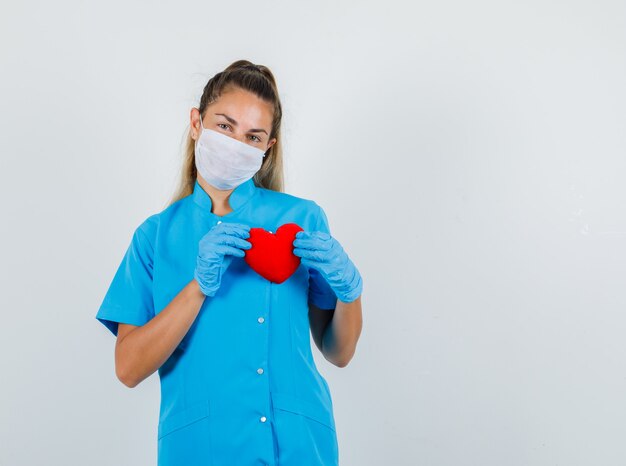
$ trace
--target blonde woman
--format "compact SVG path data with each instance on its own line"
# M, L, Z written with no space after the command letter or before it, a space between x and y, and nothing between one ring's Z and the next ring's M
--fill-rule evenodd
M158 429L158 462L159 466L338 465L338 448L331 395L326 379L318 372L312 355L309 332L327 361L344 368L354 354L362 325L361 300L362 278L338 241L330 235L327 216L316 202L284 193L281 132L282 111L275 80L269 68L240 59L212 77L205 86L198 108L191 108L189 132L179 190L165 210L150 216L138 226L96 316L117 338L115 350L116 377L131 388L158 370L161 387L161 402ZM265 278L247 263L246 254L252 247L251 228L262 229L273 234L283 225L292 223L300 226L289 247L300 262L295 271L281 283Z

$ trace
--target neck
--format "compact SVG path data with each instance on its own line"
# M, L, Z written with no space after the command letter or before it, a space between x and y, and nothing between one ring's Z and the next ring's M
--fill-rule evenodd
M216 188L211 185L198 175L198 182L203 189L208 193L211 199L212 207L212 213L215 213L217 215L222 215L228 213L232 211L228 202L230 195L234 189L226 190L220 190Z

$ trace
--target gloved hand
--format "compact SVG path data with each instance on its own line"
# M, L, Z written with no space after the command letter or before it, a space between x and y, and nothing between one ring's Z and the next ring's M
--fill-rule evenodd
M362 291L362 279L359 272L338 241L326 232L318 231L311 232L299 231L293 241L294 255L301 257L301 263L308 267L318 270L328 283L340 300L347 303L352 302L360 296Z
M232 261L232 256L242 257L246 256L243 250L252 248L251 242L244 240L250 236L248 225L222 222L214 226L200 239L194 277L199 284L202 292L207 296L214 296L220 286L222 276Z

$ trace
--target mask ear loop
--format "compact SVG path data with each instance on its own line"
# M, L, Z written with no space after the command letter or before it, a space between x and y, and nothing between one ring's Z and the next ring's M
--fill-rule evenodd
M195 140L194 145L194 155L198 154L197 153L197 149L200 138L202 131L199 131ZM200 124L201 128L203 128L202 121L202 115L200 115Z
M202 116L200 113L200 119L199 117L201 130L198 134L195 143L195 144L196 149L199 142L200 138L200 137L202 133L205 129L203 126Z

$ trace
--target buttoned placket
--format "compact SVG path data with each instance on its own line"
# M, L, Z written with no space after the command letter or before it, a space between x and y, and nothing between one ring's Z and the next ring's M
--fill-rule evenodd
M263 462L262 464L269 466L277 460L277 454L272 423L270 418L272 409L270 383L267 371L267 363L269 356L269 333L268 320L271 309L272 283L264 279L265 285L264 302L259 303L260 309L265 309L264 313L257 315L255 325L261 333L258 339L259 345L250 352L250 359L263 355L265 359L257 360L255 377L263 377L258 381L263 385L264 401L259 406L259 415L254 421L266 426L268 439L271 449L266 453L273 452L271 462ZM236 211L254 194L255 185L251 179L239 186L231 193L229 203L233 211L227 215L236 215ZM213 225L221 224L223 216L218 216L212 213L212 203L208 194L196 181L193 194L195 202L206 212L213 216Z
M260 377L265 395L265 400L262 404L261 410L262 414L259 420L267 429L268 439L274 459L278 456L275 447L271 422L267 422L271 414L271 397L268 373L267 372L267 363L269 359L269 334L268 319L271 312L271 282L266 281L266 291L263 302L259 303L265 310L263 314L257 316L254 324L261 333L259 340L258 352L253 351L250 356L254 358L255 353L261 357L256 370L256 377ZM267 462L263 464L271 464Z
M267 342L268 338L268 334L267 325L266 323L261 330L265 333L265 338L263 339L266 343L266 347L268 347ZM257 317L257 321L260 325L265 323L265 317L261 316ZM259 367L256 371L258 375L263 375L266 371L262 368L264 367ZM265 423L267 420L267 416L263 415L259 418L259 422ZM220 225L223 221L219 220L215 223ZM268 389L268 394L269 392L269 386L267 387Z

